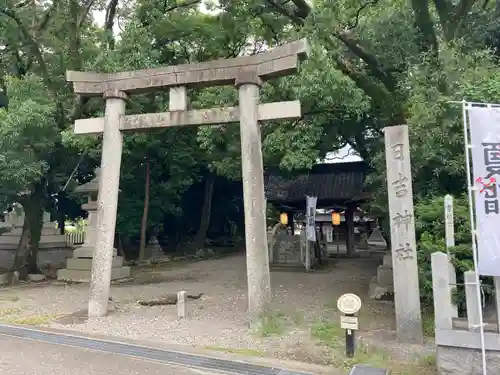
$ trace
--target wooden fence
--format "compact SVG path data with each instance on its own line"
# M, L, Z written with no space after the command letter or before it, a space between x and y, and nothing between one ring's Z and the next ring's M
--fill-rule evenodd
M494 300L496 311L496 319L483 321L482 313L484 301L481 291L478 293L476 272L472 271L464 271L464 286L466 298L466 317L458 317L457 311L452 300L452 292L457 286L453 284L455 271L447 254L440 252L436 252L431 255L434 309L435 321L435 340L437 351L436 359L439 373L450 373L456 375L466 374L475 375L483 374L482 344L486 350L486 365L488 374L500 375L500 316L499 312L500 300L500 278L494 277L495 291ZM481 324L484 331L484 344L481 335Z

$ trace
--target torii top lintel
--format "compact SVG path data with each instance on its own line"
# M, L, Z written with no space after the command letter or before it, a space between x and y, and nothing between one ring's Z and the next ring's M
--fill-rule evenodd
M199 63L187 64L149 69L115 73L99 73L70 71L66 71L66 80L73 83L75 93L84 96L100 96L107 91L120 91L128 93L134 93L145 92L175 86L203 87L234 84L237 77L241 71L254 70L260 78L265 79L293 74L297 71L300 61L307 58L309 48L306 38L255 55L239 57L230 59L222 59Z

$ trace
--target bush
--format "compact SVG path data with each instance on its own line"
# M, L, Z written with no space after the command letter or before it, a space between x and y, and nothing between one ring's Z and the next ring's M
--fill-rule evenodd
M444 210L444 197L432 197L418 202L415 207L415 216L419 274L422 301L431 304L433 299L432 290L431 258L431 254L437 251L446 252L445 239ZM465 195L454 199L454 211L455 247L448 249L453 257L453 263L457 271L457 282L459 286L463 285L463 272L474 269L471 240L468 199ZM491 277L482 277L483 289L486 300L490 299L493 292L493 282ZM465 310L465 295L463 287L458 287L454 296L460 312Z

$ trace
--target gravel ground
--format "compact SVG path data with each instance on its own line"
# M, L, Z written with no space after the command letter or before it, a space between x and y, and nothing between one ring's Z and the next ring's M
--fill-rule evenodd
M246 323L246 277L244 256L233 256L222 259L180 264L171 263L160 267L136 270L134 281L112 285L113 312L105 318L84 319L89 285L52 282L41 285L0 289L0 321L23 324L38 324L84 332L205 347L214 349L229 348L315 363L327 363L328 351L311 338L311 327L322 321L340 321L335 305L337 298L344 293L356 293L362 298L364 305L360 314L361 335L367 339L385 337L384 348L403 359L427 348L415 347L405 349L391 340L394 324L394 310L392 304L370 301L367 294L369 281L376 273L376 268L379 262L373 259L338 259L322 270L309 273L283 269L272 271L273 311L282 313L281 321L287 321L284 334L261 337L254 332L250 332ZM175 293L183 289L190 293L204 293L200 300L188 301L188 319L182 320L177 319L175 306L142 307L137 304L137 300L157 298L166 293Z

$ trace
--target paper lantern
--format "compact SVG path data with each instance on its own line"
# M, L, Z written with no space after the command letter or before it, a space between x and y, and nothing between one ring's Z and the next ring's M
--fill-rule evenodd
M336 226L340 225L341 218L339 213L334 212L333 214L332 212L332 224Z
M288 223L288 214L286 213L281 213L280 216L280 223L284 225L287 225Z

